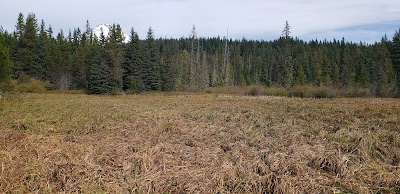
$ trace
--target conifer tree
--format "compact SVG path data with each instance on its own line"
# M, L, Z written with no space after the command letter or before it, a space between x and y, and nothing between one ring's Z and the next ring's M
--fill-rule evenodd
M34 58L34 51L36 47L37 41L37 33L38 29L37 21L35 17L35 14L31 13L27 15L24 31L22 38L22 44L20 48L19 47L19 52L23 54L22 55L23 71L28 74L32 76L36 75L35 69L36 68L32 66L32 62Z
M9 50L3 44L2 37L0 37L0 83L3 82L7 83L8 82L11 80L11 68L12 68L9 54Z
M124 56L122 64L122 70L123 90L129 90L136 93L140 92L144 89L141 77L141 71L142 73L140 58L139 53L140 55L139 44L139 37L137 33L135 32L133 28L132 27L130 36L130 40L126 46L124 53Z
M105 45L108 64L109 64L111 80L111 84L115 91L122 89L122 79L121 66L123 54L123 43L124 39L121 28L119 24L113 24L110 30L108 40Z
M91 64L90 69L89 82L89 86L88 88L91 93L96 94L110 94L113 90L114 89L111 83L110 75L110 71L109 66L105 63L107 62L103 59L104 53L104 51L102 47L98 46L95 49L93 59L93 64Z
M151 90L155 91L160 90L160 77L159 66L157 63L157 51L156 44L152 28L150 27L148 31L146 40L145 41L144 65L143 74L143 81L145 89L146 90Z
M42 20L40 28L39 37L38 37L36 46L33 55L33 60L30 66L28 74L38 79L43 80L45 79L45 73L47 58L47 53L46 44L47 34L45 30L45 24L43 20Z
M284 76L283 74L284 80L283 84L287 89L293 85L293 66L292 62L291 45L291 40L292 40L290 36L291 31L290 30L291 28L287 21L286 22L283 32L282 31L283 40L282 45L283 43L283 52L282 54L283 60L282 62L284 67L283 69Z
M173 49L171 44L167 44L163 46L163 53L160 64L160 80L161 88L159 88L163 91L171 91L175 89L175 79L174 70Z
M18 77L20 73L22 73L24 66L24 60L23 62L24 55L21 51L21 49L24 47L23 40L22 36L23 37L25 29L25 25L24 16L22 13L19 13L18 20L17 18L16 31L14 32L15 40L15 44L13 48L12 60L14 61L13 72L13 77L16 78Z
M384 97L388 96L389 88L389 83L390 75L389 75L392 69L392 63L389 57L389 53L388 49L386 45L386 41L383 37L380 43L376 45L376 66L375 73L376 71L375 90L375 95L379 97Z
M400 30L395 32L392 42L391 51L391 60L392 58L395 80L395 88L396 96L399 97L400 97Z

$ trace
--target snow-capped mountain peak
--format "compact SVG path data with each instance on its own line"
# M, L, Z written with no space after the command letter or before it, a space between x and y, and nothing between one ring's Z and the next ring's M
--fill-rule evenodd
M101 24L96 27L92 29L93 34L98 38L100 38L102 31L104 35L107 39L109 36L109 34L111 30L112 26L112 24ZM129 42L130 39L129 36L122 32L123 38L124 38L123 42L125 43Z

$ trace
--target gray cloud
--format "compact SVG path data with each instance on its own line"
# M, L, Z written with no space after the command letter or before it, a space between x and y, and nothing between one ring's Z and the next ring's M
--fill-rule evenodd
M394 0L379 1L373 0L338 0L334 1L316 0L288 0L284 1L256 0L233 0L229 1L211 0L196 1L192 0L133 0L96 1L90 0L83 1L73 0L67 1L45 0L31 1L13 0L4 5L0 14L0 23L6 30L13 30L19 12L26 14L33 11L39 19L44 19L47 24L51 24L55 30L60 29L67 30L71 28L84 26L87 18L93 27L103 23L120 23L126 33L133 26L143 39L149 26L153 27L157 37L174 37L189 36L192 24L196 25L199 36L224 36L228 22L231 36L237 38L244 36L252 38L269 39L279 37L286 19L292 25L292 35L302 38L323 38L325 33L327 38L338 36L352 37L357 41L356 33L362 31L360 37L368 40L379 39L376 33L385 33L392 34L397 27L394 23L400 21L400 1ZM393 25L380 31L372 30L361 30L355 29L343 31L344 28L382 23L392 21Z

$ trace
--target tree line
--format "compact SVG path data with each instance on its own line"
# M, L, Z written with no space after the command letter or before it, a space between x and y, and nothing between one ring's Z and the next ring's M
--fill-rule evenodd
M212 86L233 86L259 84L267 86L281 86L287 88L300 85L325 86L340 88L349 86L370 89L372 96L393 97L400 97L400 34L398 30L390 40L385 34L381 41L372 44L348 42L344 39L331 41L321 40L304 41L290 36L290 25L286 22L281 37L273 41L250 40L245 39L235 40L226 37L198 37L195 25L189 36L176 39L172 38L156 38L150 26L145 39L140 39L137 33L131 28L129 42L125 43L120 25L113 24L108 35L102 33L99 37L95 36L87 20L85 29L76 28L66 34L61 30L55 36L51 25L47 26L42 19L39 25L34 13L30 13L25 17L21 12L18 17L15 31L10 33L0 28L0 82L7 82L25 75L36 79L49 82L51 89L85 89L95 94L111 93L125 91L136 93L146 91L169 91L178 90L199 91Z

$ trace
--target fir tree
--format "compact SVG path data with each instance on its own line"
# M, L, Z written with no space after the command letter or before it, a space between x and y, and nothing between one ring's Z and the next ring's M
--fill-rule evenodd
M163 54L161 59L160 68L160 78L161 90L164 91L171 91L175 89L175 81L174 76L175 78L174 71L173 49L170 44L166 44L163 48L162 52Z
M111 84L109 67L106 63L102 56L103 55L102 48L100 47L96 49L93 63L90 68L89 85L89 91L94 94L109 94L112 92L113 88Z
M287 21L286 22L284 29L282 33L283 38L282 42L283 46L283 52L282 54L283 60L282 62L284 67L283 69L284 76L283 74L284 79L283 83L286 88L288 88L292 86L293 84L293 67L292 60L291 47L291 43L290 30L291 28Z
M16 38L15 44L13 48L12 60L14 61L13 72L13 77L16 78L18 77L20 73L22 73L24 67L24 63L23 59L24 57L24 53L20 51L24 48L23 37L22 39L25 29L24 15L21 13L20 12L17 20L16 29L15 33L14 31L15 40Z
M22 46L20 49L20 51L24 57L22 58L23 66L23 71L32 76L33 76L37 73L35 67L32 66L32 62L34 59L34 52L36 47L37 41L37 30L38 32L37 25L37 21L35 17L35 14L31 13L27 16L24 32L22 38Z
M160 77L159 66L157 63L157 51L156 44L152 28L150 27L148 31L147 36L145 43L144 63L143 76L143 81L145 89L146 90L151 90L155 91L160 90Z
M47 53L46 44L47 34L45 30L45 24L43 20L42 20L40 28L40 31L35 50L33 54L33 60L29 69L29 70L28 74L38 79L43 80L45 79L45 71L47 59Z
M3 45L2 37L0 37L0 83L3 82L9 82L11 79L11 63L9 54L9 50Z
M398 31L396 31L393 38L391 47L390 51L391 55L391 58L393 62L394 73L395 77L395 88L396 96L399 97L400 97L400 30Z
M376 71L375 69L376 74L375 91L374 91L376 96L380 97L384 97L388 96L389 88L389 80L390 76L388 76L388 73L390 73L392 67L392 63L389 57L389 52L385 42L386 42L384 38L382 38L382 41L376 47L376 58L377 56Z
M122 79L121 66L123 54L123 50L122 46L123 46L124 37L123 37L120 25L116 24L113 24L111 28L109 33L109 37L107 42L105 45L108 63L109 64L111 80L111 84L115 91L121 90L122 86Z
M123 90L130 90L133 92L137 93L142 91L143 89L143 84L141 80L141 68L139 45L139 37L137 33L135 32L133 28L131 30L130 40L125 49L123 62L122 63L122 70Z

